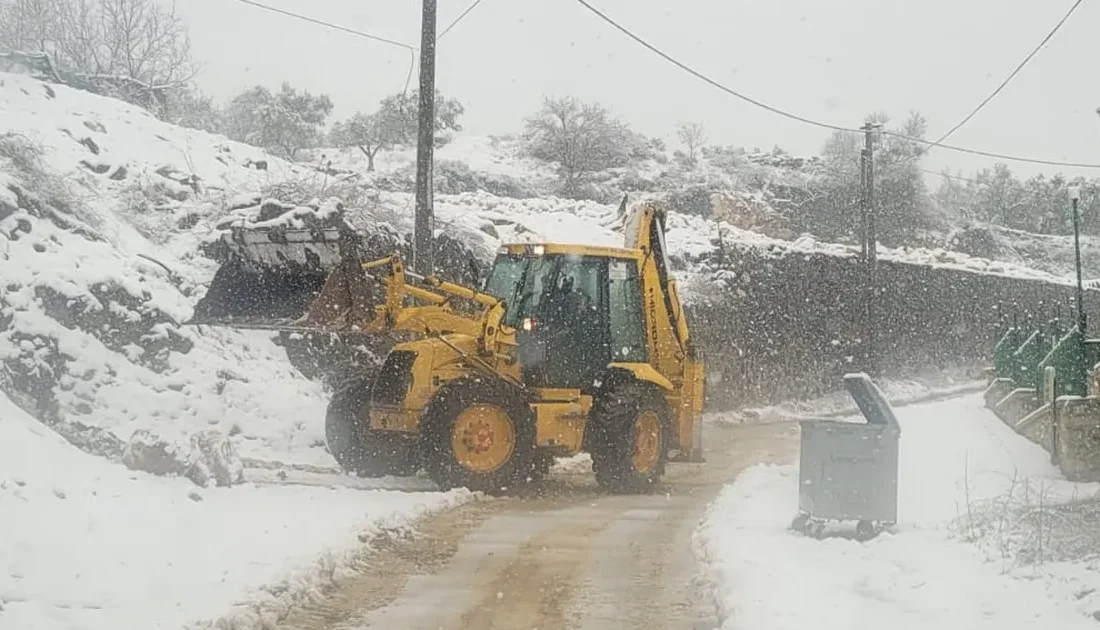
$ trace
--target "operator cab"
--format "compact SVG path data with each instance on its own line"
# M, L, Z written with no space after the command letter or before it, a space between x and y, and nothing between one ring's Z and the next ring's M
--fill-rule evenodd
M603 370L612 362L646 362L647 351L638 262L628 251L551 248L536 246L502 247L486 280L485 291L505 301L505 324L515 329L520 362L524 367L524 383L534 387L590 389Z

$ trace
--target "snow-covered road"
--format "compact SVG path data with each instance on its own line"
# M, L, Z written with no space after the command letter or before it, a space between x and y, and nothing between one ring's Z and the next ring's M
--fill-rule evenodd
M897 409L902 428L899 479L899 522L896 529L863 544L841 536L817 540L788 530L798 504L798 465L763 465L747 470L711 506L697 537L701 553L718 588L726 629L755 630L870 628L953 628L1010 630L1020 628L1096 628L1091 613L1096 603L1085 589L1100 582L1100 576L1077 565L1046 563L1020 564L1017 545L997 544L998 527L1006 537L1018 520L997 515L1019 504L1021 490L1051 502L1097 493L1095 488L1066 483L1042 449L1014 433L982 406L980 394Z

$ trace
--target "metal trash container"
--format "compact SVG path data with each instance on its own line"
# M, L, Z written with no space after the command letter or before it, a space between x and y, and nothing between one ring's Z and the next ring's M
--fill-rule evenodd
M819 538L824 534L825 521L857 521L856 534L859 539L873 538L883 527L897 523L897 494L900 427L892 409L879 388L865 373L844 375L845 384L867 423L821 420L800 420L801 432L799 476L799 512L790 527Z

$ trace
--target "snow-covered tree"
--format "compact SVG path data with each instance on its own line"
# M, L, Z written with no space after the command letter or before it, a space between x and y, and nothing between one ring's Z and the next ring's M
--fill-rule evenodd
M894 133L875 133L874 138L874 182L876 234L879 239L889 244L904 244L927 219L931 204L920 168L920 158L925 150L925 145L909 138L922 138L926 132L926 119L914 111L901 127L888 130ZM813 199L795 219L801 229L809 230L822 237L858 239L861 193L860 156L865 141L861 134L837 131L827 141L823 150L824 173L814 184ZM883 114L874 114L867 117L866 121L882 124L885 130L890 119Z
M171 89L189 82L198 70L191 57L189 35L182 17L176 13L174 5L165 6L153 0L0 0L0 50L48 54L65 79L77 83L77 87L92 87L128 82L150 89Z
M337 147L358 147L368 157L368 171L374 171L375 158L379 151L392 149L395 145L407 145L416 143L419 123L419 93L414 92L394 94L382 100L377 111L373 113L358 112L346 120L334 125L330 139ZM434 105L434 146L439 147L450 141L452 132L462 131L459 119L465 110L458 100L446 98L437 90Z
M163 107L160 117L170 123L182 126L220 134L224 128L224 113L217 103L209 96L196 89L184 87L170 93Z
M1031 232L1068 235L1072 233L1072 216L1068 190L1071 185L1079 186L1081 191L1080 209L1082 232L1095 233L1100 227L1100 180L1078 177L1071 179L1061 174L1050 176L1040 174L1025 180L1018 179L1004 163L996 163L992 169L986 168L965 178L945 176L934 198L943 208L964 218Z
M29 52L44 52L52 50L60 34L62 0L0 0L0 52L20 51Z
M583 103L573 97L547 97L540 111L526 121L524 139L528 153L537 159L556 165L564 193L574 194L591 174L627 164L636 147L643 141L623 122L612 117L608 110L598 103Z
M300 150L317 146L323 137L323 128L326 120L333 108L333 103L326 94L314 95L306 91L299 91L284 82L279 91L274 93L262 86L257 86L246 91L234 98L227 108L225 119L225 133L231 138L270 150L293 160Z
M688 158L691 162L695 160L697 150L705 144L707 139L704 126L700 123L681 123L677 129L677 134L680 141L688 150Z

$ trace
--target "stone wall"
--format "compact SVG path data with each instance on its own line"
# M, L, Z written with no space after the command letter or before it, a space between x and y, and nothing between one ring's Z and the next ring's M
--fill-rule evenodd
M864 271L856 259L832 255L746 248L727 252L723 266L706 279L692 283L689 293L694 296L688 309L695 338L708 363L708 406L713 409L808 397L837 389L844 372L864 369ZM964 365L979 365L991 362L993 345L1013 319L1046 321L1054 315L1071 321L1073 313L1074 286L949 268L879 260L874 345L878 352L878 377L898 377ZM1092 313L1098 303L1095 290L1086 292L1086 309Z
M1050 453L1052 462L1057 464L1067 479L1078 482L1100 482L1100 400L1095 396L1061 396L1055 404L1056 415L1049 403L1039 405L1033 390L1018 389L1013 392L1018 401L1030 400L1030 404L1005 404L1013 402L1007 398L996 404L986 404L1010 428ZM998 388L994 383L988 391ZM987 401L997 396L987 396Z

